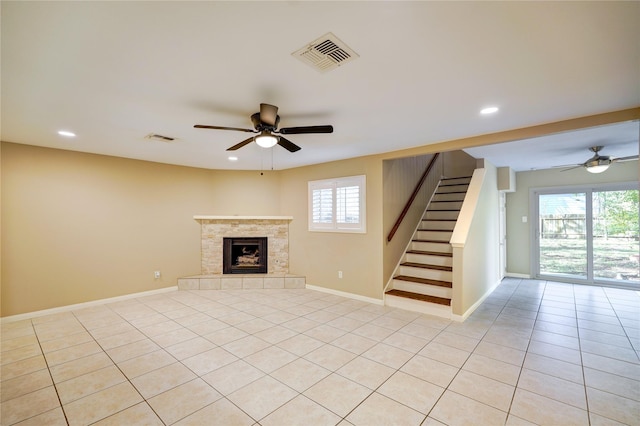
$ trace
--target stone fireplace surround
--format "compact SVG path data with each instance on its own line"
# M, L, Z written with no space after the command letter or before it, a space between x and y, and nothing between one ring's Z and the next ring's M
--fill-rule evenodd
M213 216L197 215L193 217L201 226L201 275L178 278L178 287L182 290L256 289L263 288L305 288L305 277L289 274L289 224L293 217L289 216ZM224 237L267 237L268 251L268 274L223 274L223 241Z

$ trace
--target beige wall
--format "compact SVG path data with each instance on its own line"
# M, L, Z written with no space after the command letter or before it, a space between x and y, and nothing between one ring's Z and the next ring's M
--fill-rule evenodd
M382 250L383 244L382 233L382 161L380 157L372 156L285 170L281 172L281 214L294 216L290 226L290 273L305 275L308 284L376 299L382 299ZM356 233L309 232L307 222L308 181L366 174L367 233ZM338 271L343 271L343 279L338 278Z
M497 188L497 168L488 162L484 160L484 168L475 170L473 178L451 240L453 247L453 289L452 314L465 318L474 309L476 304L484 298L500 282L499 259L499 192Z
M569 126L585 127L585 123L594 124L593 118L586 118L547 125L454 141L407 150L275 172L233 171L214 171L5 143L0 150L2 243L1 290L1 317L176 285L176 277L198 273L200 269L199 225L192 217L197 214L246 215L290 215L294 217L290 227L290 272L307 275L307 283L376 299L382 298L387 257L385 253L383 161L513 139ZM307 181L360 174L367 175L367 234L312 233L307 230ZM517 243L508 245L508 272L528 273L528 260L524 268L518 258L528 259L528 233L520 230L520 217L529 213L517 194L508 194L508 238ZM637 161L614 166L629 171L622 180L633 180L638 178ZM620 121L620 113L610 113L595 118ZM543 173L536 178L536 186L551 186L541 182L550 177ZM153 280L153 270L162 270L162 280ZM518 189L526 191L526 178L518 180ZM636 118L640 108L623 112ZM573 171L561 176L565 183ZM613 168L602 177L612 177ZM338 278L338 270L343 271L343 279Z
M512 193L507 193L506 200L507 224L507 273L530 275L530 230L532 225L529 209L529 195L532 188L623 182L637 182L639 177L639 163L634 161L613 164L606 172L599 174L591 174L580 168L564 172L559 169L553 169L523 172L516 173L516 191ZM529 219L526 223L521 222L524 215Z
M372 156L268 173L207 170L7 143L2 143L2 158L2 316L6 316L172 286L180 276L200 273L200 226L192 217L199 214L242 215L290 215L294 218L290 225L290 273L305 275L309 284L381 300L383 288L383 198L382 157ZM359 234L309 232L307 228L307 181L360 174L367 176L367 233ZM155 269L163 272L160 280L153 279ZM338 271L343 271L343 279L338 279Z
M448 178L461 177L466 177L471 176L476 167L477 160L473 157L463 151L457 150L456 151L446 152L443 155L444 160L443 169L443 176Z
M1 315L5 316L161 288L176 285L176 277L200 273L200 226L192 217L197 214L244 214L273 215L279 212L279 176L275 173L214 171L6 143L2 143L2 248ZM155 270L161 270L162 278L156 281L152 275Z

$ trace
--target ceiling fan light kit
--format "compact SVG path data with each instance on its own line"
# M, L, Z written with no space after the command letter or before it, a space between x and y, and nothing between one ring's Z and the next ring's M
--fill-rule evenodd
M601 173L607 170L611 164L611 160L607 159L608 160L599 159L601 160L591 162L586 164L585 167L588 172L596 174Z
M596 146L588 148L596 155L584 163L584 166L588 172L596 174L604 172L608 169L612 162L609 156L600 156L599 151L603 149L603 146Z
M255 136L254 140L260 147L265 148L270 148L274 146L278 143L279 139L275 136L266 131L263 131L260 135L256 136Z

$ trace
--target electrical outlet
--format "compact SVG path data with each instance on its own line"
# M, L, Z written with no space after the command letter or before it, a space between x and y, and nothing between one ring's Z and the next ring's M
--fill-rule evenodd
M343 278L343 273L342 271L338 271L338 278L341 279Z
M161 276L161 272L159 271L155 271L154 273L154 277L155 279L159 279Z

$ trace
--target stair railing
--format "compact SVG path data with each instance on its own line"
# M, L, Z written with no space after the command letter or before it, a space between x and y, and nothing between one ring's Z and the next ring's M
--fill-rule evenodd
M402 211L399 216L387 237L387 241L390 242L400 226L404 218L408 212L411 206L418 194L422 186L434 165L440 154L436 153L432 158L428 165L417 184L415 188Z

